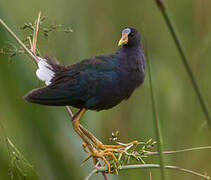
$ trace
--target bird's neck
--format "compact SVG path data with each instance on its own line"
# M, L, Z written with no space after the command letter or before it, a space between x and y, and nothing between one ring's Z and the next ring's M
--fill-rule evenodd
M132 57L138 57L142 56L143 52L142 49L141 44L138 44L134 46L123 46L119 49L117 50L116 54L121 57L119 58L122 59L122 58L127 61L128 60Z
M126 67L127 68L139 68L143 70L141 71L145 71L145 59L144 54L142 49L141 44L139 44L135 46L122 46L116 53L117 56L119 56L118 60L121 65Z
M138 52L142 50L140 49L142 49L140 44L138 44L134 46L127 46L125 45L118 49L117 52L118 54L122 54L126 55L129 54L130 56L131 52L136 53L140 53Z

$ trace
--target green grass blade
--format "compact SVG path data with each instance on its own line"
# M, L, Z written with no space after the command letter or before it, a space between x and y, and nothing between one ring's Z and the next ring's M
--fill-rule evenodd
M189 76L194 89L199 100L200 104L208 123L211 129L211 117L209 109L205 99L202 94L198 84L194 75L191 69L190 65L186 56L184 50L180 41L177 33L176 32L171 19L170 18L166 9L167 9L165 5L163 0L155 0L161 12L169 30L175 43L175 44L180 55L187 72Z
M166 178L165 167L164 163L163 150L163 143L161 130L159 117L158 116L156 105L156 102L153 89L153 82L151 70L151 64L149 59L149 55L147 52L148 68L149 81L151 97L152 109L153 122L155 129L156 138L158 146L159 157L160 163L160 167L161 172L162 180L165 180Z

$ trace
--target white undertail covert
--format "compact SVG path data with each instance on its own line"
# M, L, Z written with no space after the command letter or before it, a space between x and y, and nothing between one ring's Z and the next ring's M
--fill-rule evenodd
M47 86L51 84L51 81L54 76L55 76L55 72L53 70L52 66L49 64L48 64L47 60L40 57L36 57L39 59L38 66L38 68L36 72L37 77L42 81L44 81Z

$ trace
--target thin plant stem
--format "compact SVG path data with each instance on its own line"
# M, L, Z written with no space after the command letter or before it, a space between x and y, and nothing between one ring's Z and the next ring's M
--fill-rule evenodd
M33 41L33 46L32 50L34 54L36 53L36 49L37 41L38 33L40 24L41 12L39 12L37 21L36 22L36 27L34 36Z
M149 179L152 180L152 174L150 170L149 173Z
M71 110L69 106L65 106L65 108L72 120L73 119L74 115ZM105 180L108 180L108 177L106 172L101 172L102 173L102 175L104 177ZM99 168L101 166L100 163L99 163ZM83 125L80 125L80 127ZM98 161L98 162L100 162ZM94 173L96 173L94 172ZM93 170L94 171L94 170ZM91 176L92 176L92 175Z
M22 154L15 146L8 137L6 139L8 144L14 149L23 160L25 163L26 164L31 168L33 168L33 167L29 162Z
M29 42L29 44L31 48L30 50L32 51L33 43L32 45L31 37L27 37L27 38Z
M18 43L19 45L23 47L28 54L33 60L37 65L38 60L35 54L27 48L24 44L15 34L4 22L1 18L0 20L0 24L2 24L11 35ZM122 166L120 170L128 169L147 168L161 168L162 170L162 164L161 162L161 166L156 164L150 164L134 165ZM180 171L198 176L202 177L206 179L209 179L209 177L199 173L189 170L174 166L164 166L164 168L177 170ZM100 167L98 166L91 172L85 180L87 180L94 174L98 172L99 172L103 173L103 177L107 180L108 179L107 177L106 170L107 172L107 167ZM158 124L156 132L161 135L160 132L160 127L159 122L156 115L155 100L154 100L153 89L151 85L152 100L153 106L154 118ZM161 154L160 156L161 158L163 153L168 154L174 153L185 152L195 150L204 149L208 149L208 147L203 147L186 149L182 150L174 151L163 152L162 150L162 146L161 147ZM67 106L66 105L66 109L71 118L73 118L73 114L69 107ZM161 140L158 144L162 145L162 137L160 140ZM152 86L152 81L151 76L150 74L150 80ZM150 62L149 64L149 73L150 71ZM25 158L23 159L27 162L28 162ZM8 143L11 145L10 140ZM16 148L15 148L16 150L18 149Z
M65 108L71 118L72 120L74 116L74 115L71 110L69 106L65 106Z
M148 66L149 83L150 85L151 100L152 106L152 113L155 131L156 137L156 139L158 143L158 148L160 164L161 169L161 174L162 180L165 180L166 178L165 168L164 164L163 149L163 143L161 130L159 117L158 116L156 105L156 102L153 90L153 83L151 69L151 64L149 59L149 55L147 52Z
M88 175L85 179L84 177L84 180L89 180L94 174L98 172L98 169L96 168L94 168Z
M12 154L10 146L9 148L8 138L7 134L2 122L0 120L0 126L3 136L4 141L5 141L6 146L9 158L9 161L11 164L12 160Z
M21 157L24 162L24 164L28 166L37 176L41 180L43 179L40 175L30 163L18 149L11 141L8 137L6 133L6 131L2 123L0 121L0 127L2 131L4 140L5 140L7 150L9 157L10 162L12 162L12 157L15 151L19 157ZM12 147L12 151L11 149Z
M168 155L169 154L173 154L187 152L199 150L204 150L211 149L211 146L207 146L203 147L198 147L185 149L172 151L164 151L163 154ZM160 153L158 152L149 152L148 155L157 155Z
M15 146L7 136L6 139L6 140L9 146L10 145L13 149L13 153L15 151L18 155L19 156L20 156L24 163L25 164L29 167L30 167L33 172L38 176L40 180L43 179L40 175L39 173L38 175L38 173L30 163L24 156ZM8 148L9 150L9 147Z
M148 168L146 169L160 168L160 165L158 164L138 164L136 165L128 165L122 166L117 170L121 171L119 170L135 169L144 169ZM200 173L198 173L194 171L186 169L176 166L174 166L166 165L165 168L167 169L176 170L181 172L190 174L206 179L210 179L210 177L206 175L204 175ZM107 171L107 167L95 167L84 180L89 180L95 173Z
M6 24L1 18L0 21L0 25L1 23L10 34L17 42L20 46L24 48L27 54L31 57L33 61L37 64L39 61L34 53L25 46L25 45L16 35ZM74 116L72 112L68 106L65 107L67 111L71 118L73 118L73 116ZM109 180L108 179L106 172L102 172L102 174L105 180Z
M16 35L6 24L1 18L0 20L0 25L1 23L4 27L10 34L17 42L20 46L24 48L24 49L36 64L37 64L39 60L37 58L32 52L32 51L29 50L25 45Z
M140 169L151 168L149 169L156 168L160 168L160 165L158 164L138 164L136 165L128 165L122 166L118 169L119 171L129 169ZM207 179L210 179L210 177L196 172L191 170L185 169L177 166L173 166L168 165L164 166L165 168L166 169L176 170L182 172L194 175L200 177ZM92 171L92 176L95 172L96 173L104 171L107 171L107 167L100 167L100 168L98 167L93 173ZM89 178L91 177L90 175ZM86 180L88 180L87 178Z
M184 65L188 74L194 89L198 98L202 109L206 118L207 122L211 129L211 117L209 109L206 101L202 94L200 89L193 72L191 68L182 46L182 43L180 42L178 34L177 34L175 29L166 9L167 9L164 3L164 0L155 0L161 12L169 30L175 43L175 44L180 55Z
M98 168L102 167L98 165L100 165L100 163L98 160L97 164L96 164L94 169L90 172L86 178L83 179L86 180L87 180L91 178L91 176L95 174L98 170ZM102 173L105 180L108 180L108 177L106 173L105 172L105 171L100 172Z

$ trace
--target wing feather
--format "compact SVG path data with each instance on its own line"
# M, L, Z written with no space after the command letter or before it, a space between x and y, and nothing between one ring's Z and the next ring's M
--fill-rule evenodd
M35 89L26 94L24 97L27 101L40 104L54 106L59 106L70 105L79 108L85 106L88 101L90 105L95 106L100 101L96 98L98 93L110 85L108 84L113 80L107 77L113 77L108 73L113 73L115 68L113 61L105 59L98 57L94 57L91 59L87 59L80 62L67 67L63 66L55 75L55 77L51 80L51 84L47 86L41 88Z

